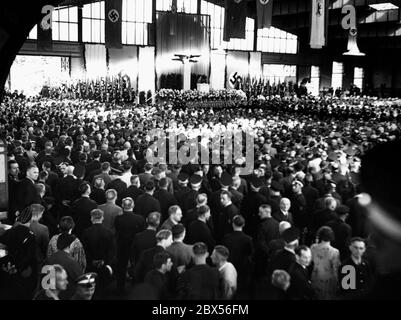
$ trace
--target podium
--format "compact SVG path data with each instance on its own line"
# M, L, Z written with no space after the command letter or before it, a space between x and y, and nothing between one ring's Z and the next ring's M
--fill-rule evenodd
M211 92L210 91L210 84L202 83L198 83L197 86L197 91L207 93Z

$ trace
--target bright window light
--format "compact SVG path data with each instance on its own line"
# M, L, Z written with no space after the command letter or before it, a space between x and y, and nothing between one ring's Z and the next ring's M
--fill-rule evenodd
M400 8L392 3L388 2L386 3L370 4L369 6L374 9L378 11L392 10Z

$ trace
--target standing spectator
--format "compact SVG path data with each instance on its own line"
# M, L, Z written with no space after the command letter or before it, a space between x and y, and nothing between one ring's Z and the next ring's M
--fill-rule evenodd
M185 237L186 233L185 227L181 224L177 224L172 227L173 242L170 246L166 248L166 251L170 253L173 262L175 267L180 272L190 265L192 261L193 254L192 249L194 248L190 245L188 245L183 242Z
M136 203L136 213L140 215L145 218L146 217L147 217L149 213L154 212L161 212L160 204L158 200L155 198L153 196L155 190L155 186L154 182L150 180L146 183L145 188L145 194L138 196Z
M95 180L94 178L93 189L89 197L99 205L106 203L105 188L105 183L103 179L101 178L96 178Z
M45 209L42 205L38 204L33 204L29 207L32 212L32 216L30 224L30 230L34 233L36 240L38 266L41 267L46 257L47 249L49 242L49 231L47 227L39 222L42 217L43 213Z
M191 300L215 300L221 298L221 291L220 276L218 270L206 264L206 260L208 256L208 249L207 244L200 242L194 244L193 248L194 260L195 266L189 269L183 273L179 281L179 289L178 299Z
M143 190L140 189L140 180L138 175L132 175L130 179L130 186L128 187L123 195L124 199L125 197L129 197L131 198L135 201L134 202L137 200L138 196L142 195L144 193Z
M308 268L312 260L312 256L311 251L308 247L304 246L300 246L295 249L296 258L296 262L293 263L289 270L289 273L291 277L291 282L290 286L288 290L289 295L292 300L311 300L315 299L315 293L311 283L307 268Z
M50 257L53 253L57 252L57 241L60 235L64 233L72 234L73 229L75 228L75 224L73 218L69 216L64 216L66 217L62 217L59 223L59 229L60 233L54 236L50 239L47 251L47 257ZM71 246L71 257L77 261L83 273L86 268L86 256L81 241L76 237Z
M79 238L85 229L91 226L91 219L90 212L98 207L97 203L90 199L91 189L90 185L88 183L84 183L80 185L79 190L81 197L74 202L71 207L71 211L73 215L74 221L76 221L76 233Z
M199 207L197 212L198 214L198 219L190 224L188 229L188 233L185 241L189 244L194 244L201 241L207 245L209 252L213 252L212 251L215 245L215 241L213 237L210 229L207 224L207 221L211 218L209 206L206 205Z
M173 264L172 260L168 252L160 252L155 254L153 258L153 265L154 269L150 270L146 275L144 279L144 282L151 285L155 289L156 293L158 299L165 300L170 298L171 294L169 288L169 279L166 274L171 271Z
M348 217L349 213L349 207L342 205L336 209L337 218L332 220L327 223L327 226L333 230L334 234L334 239L332 242L333 247L337 248L340 252L340 257L343 261L349 254L348 246L350 238L352 237L352 229L350 225L346 221Z
M125 290L125 286L128 263L134 238L136 234L144 230L146 227L145 219L141 216L133 213L134 203L131 198L125 198L122 200L123 214L116 217L115 220L115 226L117 242L117 262L116 269L117 287L117 291L122 294Z
M48 266L49 268L53 268L55 276L55 287L53 288L42 289L35 295L34 300L61 300L60 294L62 294L67 290L68 284L68 276L66 271L61 265L57 264L56 265Z
M312 245L311 249L312 253L313 267L312 278L312 284L315 291L316 295L319 300L330 300L335 298L338 287L338 269L340 265L340 257L338 249L331 246L331 243L334 239L334 235L333 230L329 227L324 226L319 229L317 233L317 239L318 243Z
M39 173L38 167L35 165L28 165L26 172L26 178L20 181L18 185L16 197L15 202L17 210L21 211L30 205L34 203L41 203L40 197L35 187L36 180L38 179Z
M115 223L115 218L123 213L123 211L121 207L120 207L115 204L117 199L117 194L116 190L112 189L108 189L105 193L106 198L107 202L98 206L98 209L102 210L104 214L103 217L103 224L106 228L110 229L114 232L115 232L115 228L114 221Z
M162 224L161 229L166 229L171 231L173 227L174 226L181 222L182 217L182 213L181 208L177 205L172 205L168 210L169 218Z
M222 297L226 300L230 300L234 298L236 293L237 287L237 272L235 268L232 263L226 261L230 254L227 248L219 245L215 247L211 257L212 262L217 266L221 276L223 285L222 286Z
M167 190L168 186L168 183L166 178L162 178L158 183L159 187L154 193L154 198L158 200L159 201L162 218L162 222L168 219L169 215L169 208L170 208L178 203L177 202L173 194Z
M160 213L156 212L151 212L148 216L146 220L147 225L146 229L136 234L133 242L132 255L131 262L135 265L139 262L139 258L143 251L155 247L157 243L156 238L156 233L160 223Z

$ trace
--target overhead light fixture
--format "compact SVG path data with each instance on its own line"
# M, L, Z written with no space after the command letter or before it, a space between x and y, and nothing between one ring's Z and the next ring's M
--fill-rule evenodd
M389 10L399 9L399 7L389 2L385 2L387 3L370 4L369 6L374 9L378 11L382 11Z

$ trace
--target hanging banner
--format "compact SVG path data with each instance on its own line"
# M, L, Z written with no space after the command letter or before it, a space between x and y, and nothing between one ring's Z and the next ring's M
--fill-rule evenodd
M52 50L52 14L55 8L51 5L46 5L44 6L43 6L41 11L42 15L42 19L38 25L37 30L37 49L39 50L43 50L47 51Z
M257 23L257 28L259 29L268 28L271 26L272 22L272 18L273 0L256 0Z
M225 0L225 12L224 35L223 40L228 42L232 38L245 39L246 35L246 27L247 5L247 0Z
M310 44L311 48L316 49L320 49L326 45L326 21L327 17L326 6L326 0L312 0L311 16L310 37Z
M107 48L118 48L118 49L122 48L121 38L122 30L122 24L121 20L122 16L122 0L106 0L105 3L105 44Z

